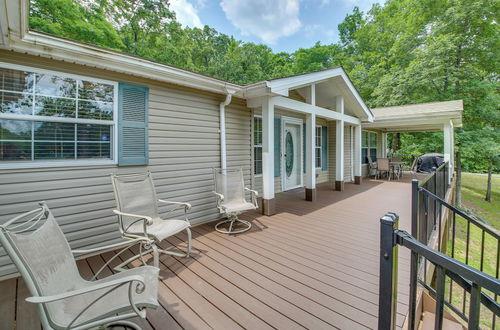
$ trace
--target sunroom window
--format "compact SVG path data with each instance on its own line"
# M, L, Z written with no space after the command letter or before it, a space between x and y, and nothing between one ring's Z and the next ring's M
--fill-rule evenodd
M37 70L8 65L0 65L0 162L33 162L63 160L113 159L113 147L115 124L114 120L115 98L115 84L51 72L41 72Z

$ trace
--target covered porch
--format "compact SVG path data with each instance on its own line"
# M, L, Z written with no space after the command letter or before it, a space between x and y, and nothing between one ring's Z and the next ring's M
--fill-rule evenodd
M276 194L276 213L272 218L255 211L244 214L243 218L253 222L252 230L243 234L232 236L217 233L211 223L193 228L193 256L188 259L165 256L161 259L161 273L164 277L159 288L160 309L149 311L147 321L137 320L145 329L238 329L242 328L257 329L280 328L284 329L315 328L375 329L377 325L378 305L380 217L390 210L400 214L400 228L410 230L411 175L406 175L403 181L395 182L365 180L363 185L346 184L343 192L334 191L329 184L319 184L316 202L312 203L303 199L304 188ZM0 282L0 329L11 329L15 321L18 329L41 329L34 305L24 301L28 293L21 278ZM400 260L397 326L402 328L407 308L408 298L409 254L401 249ZM88 279L114 253L110 252L79 261L80 271ZM168 240L170 244L182 245L185 237L179 235Z
M361 121L372 122L374 117L341 67L307 74L272 80L245 87L244 95L247 99L247 106L260 116L262 129L261 136L261 184L258 189L262 198L262 213L269 216L277 213L275 193L305 187L304 198L308 201L316 201L317 197L316 185L320 182L332 182L332 189L343 191L345 180L361 184Z
M463 103L462 100L452 100L454 101L436 102L388 107L371 109L375 117L374 122L364 122L362 125L364 129L375 131L380 135L380 143L378 155L381 157L387 157L388 148L387 139L387 135L391 133L417 132L436 131L443 131L443 149L444 161L450 163L450 168L448 182L451 182L454 166L454 148L455 144L454 129L462 126Z

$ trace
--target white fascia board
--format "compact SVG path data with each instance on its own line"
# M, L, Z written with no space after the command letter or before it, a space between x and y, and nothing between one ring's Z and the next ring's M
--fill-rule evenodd
M273 100L275 107L279 107L291 111L308 114L314 114L321 117L326 118L329 120L343 120L344 122L356 125L360 125L361 121L357 118L331 110L316 106L306 103L283 97L279 96L274 96Z
M228 90L237 91L241 89L241 86L201 75L147 60L88 45L35 32L29 31L22 40L11 39L11 43L10 48L14 51L49 57L55 59L119 72L155 80L213 92L226 94Z

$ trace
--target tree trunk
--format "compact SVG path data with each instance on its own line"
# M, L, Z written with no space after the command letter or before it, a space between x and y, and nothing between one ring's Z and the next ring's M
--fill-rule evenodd
M492 178L493 166L493 162L490 161L488 171L487 187L485 199L487 202L491 202L491 188Z
M396 133L393 135L392 144L392 149L393 153L396 153L400 148L400 133Z
M461 160L460 153L458 150L456 153L456 182L455 201L455 205L459 207L461 204L461 192L462 178L461 173L462 175L461 164Z

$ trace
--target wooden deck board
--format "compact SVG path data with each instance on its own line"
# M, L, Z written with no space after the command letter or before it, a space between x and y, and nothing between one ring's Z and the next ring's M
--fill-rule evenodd
M245 213L240 217L253 222L252 230L242 234L230 236L213 231L214 222L193 228L193 253L191 258L176 258L162 255L158 299L161 306L156 310L148 311L147 321L135 319L144 329L218 329L265 328L296 329L301 328L324 329L328 328L355 329L377 328L379 266L379 218L390 210L400 214L400 228L410 230L410 185L406 182L390 182L367 180L361 185L346 184L344 192L333 191L330 185L319 185L315 202L305 202L301 190L277 194L276 199L277 214L271 217L263 216L256 211ZM34 307L22 299L29 294L21 279L0 282L0 324L17 322L18 329L41 329ZM409 253L400 248L400 257L397 326L402 327L408 304ZM109 252L77 262L83 278L88 279L117 252ZM112 268L136 252L132 249L124 252L104 270L101 276L112 275ZM181 232L162 244L185 247L186 235ZM137 260L130 267L141 266Z

